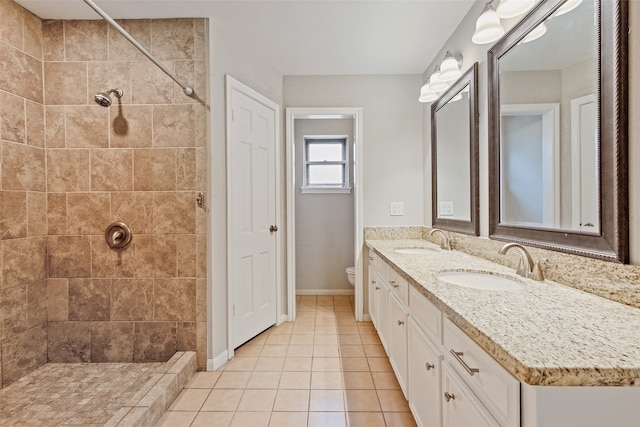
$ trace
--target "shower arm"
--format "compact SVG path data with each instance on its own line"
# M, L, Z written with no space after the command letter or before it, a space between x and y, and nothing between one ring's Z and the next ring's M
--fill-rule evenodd
M82 0L112 26L160 69L183 89L184 94L188 96L192 96L194 92L193 88L182 83L161 63L135 39L121 26L103 10L92 1L94 0Z

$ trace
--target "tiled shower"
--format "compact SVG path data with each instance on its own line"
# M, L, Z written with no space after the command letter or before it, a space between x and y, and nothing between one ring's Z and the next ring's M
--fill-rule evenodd
M47 362L143 362L168 360L177 350L198 351L198 368L204 369L206 361L206 211L196 205L197 194L207 188L207 109L203 101L206 91L206 23L204 19L124 20L119 23L173 72L194 87L197 97L191 98L103 21L43 21L10 0L0 0L0 129L1 150L0 207L0 346L2 387L8 385ZM114 221L125 221L133 231L132 245L117 252L106 245L105 228ZM94 93L122 87L125 95L108 108L94 104Z

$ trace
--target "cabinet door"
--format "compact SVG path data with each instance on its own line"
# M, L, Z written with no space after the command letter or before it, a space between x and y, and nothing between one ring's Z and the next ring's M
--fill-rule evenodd
M388 341L389 345L389 355L391 364L395 372L403 393L407 396L407 318L408 318L406 309L400 303L394 294L390 291L389 296L389 337Z
M468 388L448 364L444 361L443 366L443 427L500 427L498 423L494 420L486 409L475 396L472 391Z
M443 356L429 340L413 320L409 318L408 332L409 336L408 367L409 404L417 424L421 427L438 427L442 425L442 412L441 371Z
M371 320L377 330L378 328L378 312L377 308L378 304L378 300L380 292L380 286L378 283L378 278L374 268L370 264L369 269L368 304L368 309Z
M389 353L388 340L389 336L388 321L389 291L386 285L382 280L378 280L378 284L379 286L377 302L378 334L384 348L388 355Z

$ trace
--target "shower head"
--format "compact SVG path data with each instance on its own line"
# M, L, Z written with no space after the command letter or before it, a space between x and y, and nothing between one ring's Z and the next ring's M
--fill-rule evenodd
M123 95L123 91L120 87L115 89L111 89L105 92L101 92L96 94L94 98L95 102L100 106L107 107L111 106L112 101L109 95L113 93L117 98L121 98Z

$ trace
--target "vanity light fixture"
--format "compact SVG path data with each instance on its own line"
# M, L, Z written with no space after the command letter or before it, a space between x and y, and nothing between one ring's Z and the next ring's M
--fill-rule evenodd
M462 58L460 61L453 56L451 52L447 51L444 59L440 66L440 70L439 79L446 82L450 82L455 81L462 75L462 71L460 69L460 63L462 62Z
M501 19L505 19L514 18L518 16L522 15L530 10L535 4L537 0L500 0L500 3L496 9L496 13Z
M448 88L449 84L445 81L443 81L440 77L441 70L439 65L437 65L429 79L429 88L431 92L441 92Z
M546 33L547 29L547 28L544 22L542 22L523 38L518 44L522 44L530 42L537 39L541 37Z
M425 82L421 89L420 95L418 100L422 103L426 103L435 101L439 96L440 95L436 92L432 91L428 82Z
M581 4L582 0L567 0L556 12L553 16L559 16L569 12L574 9Z
M491 5L494 0L490 0L486 4L482 13L476 21L476 29L472 37L473 44L487 44L497 40L504 35L505 31L504 27L501 24L500 19Z

